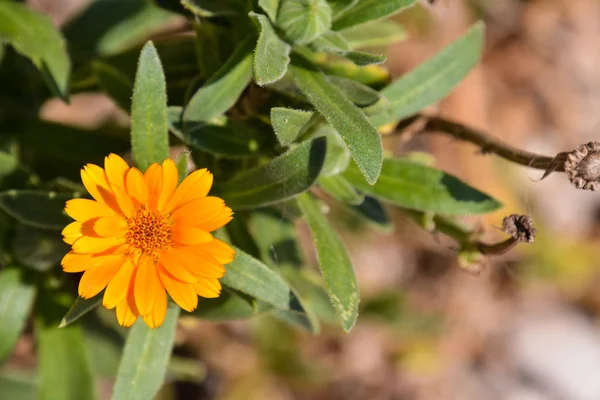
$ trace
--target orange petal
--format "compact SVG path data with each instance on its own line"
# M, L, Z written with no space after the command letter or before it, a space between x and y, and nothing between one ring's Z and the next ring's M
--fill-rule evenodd
M167 159L162 163L163 178L162 183L162 187L159 195L157 207L160 210L164 210L163 209L166 204L172 197L178 184L178 174L177 167L175 163L172 159Z
M139 313L136 307L133 293L133 289L130 285L130 291L126 298L122 301L116 306L116 311L117 319L120 325L124 327L130 327L136 320L139 315Z
M143 318L147 325L152 328L156 328L162 325L166 314L167 308L167 297L165 289L161 287L156 293L156 296L153 309L151 313Z
M105 159L105 170L107 179L113 191L115 186L125 189L125 181L127 173L130 168L128 164L119 156L111 152Z
M113 189L115 193L117 202L121 210L125 216L129 218L132 217L135 211L135 208L132 200L125 190L122 188L114 185Z
M164 207L164 211L168 212L190 201L204 197L208 194L213 182L213 175L206 169L201 169L193 172L186 177L179 186L171 198Z
M173 211L171 217L175 224L184 224L190 226L197 226L201 223L210 221L222 213L225 208L226 208L225 203L221 198L209 196L211 197L205 197L191 201Z
M184 266L195 276L209 278L221 278L225 273L225 267L213 258L210 254L203 250L201 246L178 246L173 248L172 252L183 259Z
M208 232L211 232L220 228L225 225L233 219L233 211L229 207L225 207L221 213L213 218L212 220L200 223L196 226Z
M232 262L235 256L235 250L226 243L218 239L214 238L212 242L197 246L208 253L220 263L225 264Z
M136 267L132 264L131 260L126 260L117 273L109 283L104 294L103 301L103 306L109 309L116 307L119 303L125 299L130 289L131 282L133 278Z
M124 236L127 228L127 222L123 217L119 215L107 217L102 217L96 220L93 225L93 229L96 234L102 237L113 237Z
M82 224L76 221L67 225L62 231L63 239L66 243L72 245L75 240L82 236L81 230Z
M122 264L118 262L113 262L96 266L86 270L81 278L78 291L80 296L85 299L88 299L98 294L104 289L119 270ZM124 258L120 259L124 261Z
M207 298L214 298L219 297L221 290L221 286L220 282L216 279L201 278L198 283L194 284L194 288L197 294L198 295Z
M148 199L148 187L145 181L142 173L136 168L131 168L127 174L126 183L126 189L128 193L137 205L138 206L147 203Z
M64 272L74 273L81 272L96 266L99 265L100 258L95 258L88 254L79 254L71 251L62 258L61 264Z
M125 243L125 239L122 237L113 237L103 238L86 236L82 236L73 243L72 248L75 252L80 253L100 253L119 246Z
M195 291L193 284L185 283L181 282L174 278L166 271L162 269L159 269L160 280L173 300L183 309L190 312L196 308L198 303L198 297Z
M160 258L160 262L164 268L166 270L177 279L183 282L190 283L194 283L198 281L198 277L194 274L192 272L189 268L193 268L193 265L190 265L190 262L180 255L173 251L169 251L163 253Z
M135 302L141 316L146 316L150 314L153 308L157 291L162 290L162 288L158 279L156 268L152 260L148 258L140 263L136 276L134 288Z
M107 216L114 216L116 212L106 205L97 201L86 199L71 199L66 202L65 211L70 217L80 222L84 222L89 219Z
M144 179L147 185L148 189L148 206L150 210L155 211L157 208L158 201L162 187L163 176L162 167L160 164L154 163L148 167L144 174Z
M180 244L187 245L193 245L210 242L214 238L211 234L198 228L177 224L172 227L171 232L173 241Z
M106 204L112 209L117 212L119 211L114 195L106 178L105 171L99 166L92 164L87 164L81 171L81 178L84 185L92 197L99 202Z

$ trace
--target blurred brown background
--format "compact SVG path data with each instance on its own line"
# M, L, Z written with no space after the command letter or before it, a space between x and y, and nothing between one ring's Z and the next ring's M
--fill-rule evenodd
M358 324L349 335L334 326L326 326L320 337L292 330L266 318L244 323L216 324L183 322L178 336L180 353L194 356L195 373L187 381L166 387L160 398L203 399L278 399L541 400L600 400L600 249L600 201L597 193L576 191L560 173L537 183L543 172L513 165L492 155L481 155L476 147L441 136L429 136L406 143L394 138L385 139L388 150L398 153L416 149L433 152L438 166L501 200L507 206L495 214L466 221L476 229L483 229L490 241L504 238L498 229L504 216L514 212L532 214L539 232L535 245L523 245L503 257L491 259L479 277L467 274L458 267L452 242L425 232L401 215L396 215L397 229L392 235L348 229L348 224L338 224L352 252L363 300ZM398 77L460 35L474 20L483 19L487 24L487 42L483 61L449 97L431 111L484 130L520 148L552 155L600 137L600 0L438 0L429 5L427 1L395 19L405 24L410 38L389 49L389 69ZM70 106L49 103L43 112L48 119L85 123L122 117L108 100L98 95L77 95ZM51 16L60 25L88 2L83 0L31 0L27 3ZM13 357L35 364L25 341ZM102 388L108 399L110 383ZM309 241L305 242L307 254L311 252Z

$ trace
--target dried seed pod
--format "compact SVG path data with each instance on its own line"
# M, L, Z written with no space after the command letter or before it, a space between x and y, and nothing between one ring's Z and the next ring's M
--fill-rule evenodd
M504 232L510 235L519 242L534 243L537 231L533 223L531 216L525 215L512 214L504 218L502 227Z
M564 168L572 184L578 189L590 190L595 191L600 189L600 142L590 142L580 146L568 155L564 165Z

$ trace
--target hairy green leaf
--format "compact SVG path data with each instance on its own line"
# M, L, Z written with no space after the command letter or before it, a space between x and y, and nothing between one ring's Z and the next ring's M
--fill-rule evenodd
M357 4L352 7L344 13L333 24L333 29L340 30L371 21L373 21L388 17L401 11L415 4L417 0L388 0L384 1L378 0L359 0Z
M373 186L367 184L356 167L352 165L342 175L353 185L364 193L405 208L451 215L486 213L498 209L501 205L498 201L464 183L455 177L437 169L408 160L400 158L392 158L384 160L380 180Z
M267 85L277 81L285 75L290 59L289 55L292 47L280 39L277 35L267 17L263 15L252 12L248 14L259 22L261 29L254 56L254 74L256 83L261 86Z
M371 120L375 125L379 126L400 120L413 114L448 95L457 84L461 81L480 59L483 50L484 38L484 23L478 22L466 34L426 61L407 74L392 83L380 92L391 101L391 115L374 116Z
M80 318L84 315L93 310L99 305L100 305L103 297L103 291L101 293L93 297L88 299L84 299L80 297L77 298L67 313L63 318L60 323L59 328L62 328L72 323Z
M304 128L311 118L314 113L309 111L297 110L280 107L273 107L271 110L271 122L279 143L284 146L288 146L304 133Z
M153 163L159 163L168 158L169 154L166 83L160 59L153 42L149 41L143 48L140 55L133 92L131 112L132 123L131 138L133 158L140 169L144 171Z
M10 1L0 1L0 42L5 41L15 48L18 52L29 58L43 74L51 90L64 100L68 102L69 94L70 59L67 54L64 39L48 17L44 16L22 4Z
M377 102L383 98L380 93L369 87L351 79L340 77L335 77L333 76L328 79L341 90L345 94L347 98L360 107L366 107L374 105Z
M297 44L304 44L310 42L331 28L332 16L331 8L325 0L281 0L276 23L279 28L281 28L289 40Z
M291 66L292 74L296 83L319 112L334 127L344 140L357 164L369 183L373 184L377 181L381 168L383 156L381 138L378 132L361 111L334 85L329 81L325 75L297 56Z
M239 45L235 51L227 61L202 87L197 90L184 110L183 117L184 122L192 121L195 122L207 122L222 114L234 105L237 100L252 78L252 58L254 38L250 37Z
M405 40L409 35L401 25L392 21L385 20L366 23L343 30L339 32L353 49L368 47L385 47L391 45L392 43Z
M74 197L70 194L29 190L11 190L0 193L0 208L8 214L23 224L39 228L61 230L72 221L63 211L67 200Z
M364 196L356 191L350 183L340 175L325 177L320 177L318 181L319 187L326 193L334 199L346 204L355 205L361 204L364 199Z
M0 362L7 358L11 353L19 337L25 326L31 310L36 291L34 286L24 281L23 275L23 271L15 267L7 267L0 272Z
M271 21L275 22L277 18L278 11L280 2L280 0L259 0L258 3L262 10L267 14Z
M233 210L262 207L287 200L309 189L314 183L319 175L324 162L326 145L324 138L317 139L301 143L268 163L246 171L221 185L215 187L215 191Z
M355 324L358 315L359 293L354 270L348 253L338 234L330 225L320 209L319 204L308 194L304 194L298 197L298 204L305 217L312 234L321 271L330 300L345 331L349 332Z
M374 64L380 64L386 61L386 55L377 55L359 51L353 51L349 43L345 39L343 35L338 32L330 31L313 41L310 46L315 50L320 51L337 54L348 59L358 66L364 66Z
M163 324L158 328L153 329L147 326L140 317L130 330L125 345L111 399L116 400L144 400L154 398L163 383L175 338L175 331L180 311L180 307L170 306L167 311Z
M226 265L226 273L221 282L225 285L263 301L268 303L280 309L288 309L290 301L290 289L283 279L275 272L258 260L238 248L235 248L236 252L234 261Z

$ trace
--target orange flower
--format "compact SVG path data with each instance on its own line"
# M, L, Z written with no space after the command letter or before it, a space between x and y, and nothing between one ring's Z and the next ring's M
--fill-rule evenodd
M95 200L75 199L67 201L65 211L74 221L63 230L64 241L72 246L72 250L62 259L63 271L73 273L84 272L79 285L79 295L85 299L93 297L105 289L103 304L107 309L115 308L119 324L128 328L141 315L148 326L154 328L162 325L167 307L166 291L180 307L192 312L197 306L199 296L210 298L218 297L222 288L219 280L225 273L224 265L234 259L234 250L224 242L213 237L210 233L228 223L232 218L232 211L221 198L207 196L213 181L212 174L205 169L194 171L178 186L178 173L175 163L169 158L161 164L152 164L143 175L137 168L130 168L122 158L112 153L105 160L105 169L89 163L81 171L82 182Z

